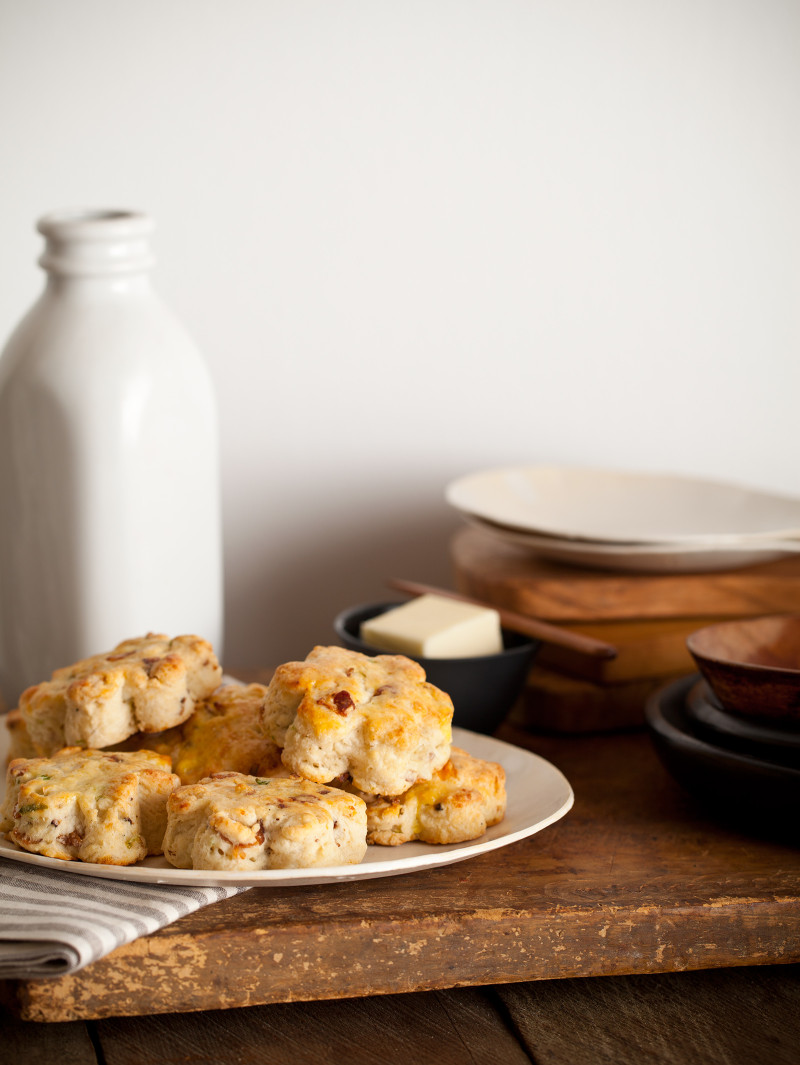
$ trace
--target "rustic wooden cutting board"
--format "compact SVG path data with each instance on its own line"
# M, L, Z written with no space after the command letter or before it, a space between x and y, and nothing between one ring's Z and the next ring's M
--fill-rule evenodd
M534 737L506 727L501 737L532 748L557 765L574 785L575 807L563 820L528 839L463 863L404 876L323 887L255 889L191 914L152 935L122 947L70 977L9 983L5 995L25 1020L52 1021L225 1008L263 1003L343 998L459 986L614 974L665 972L742 965L800 961L800 849L718 825L664 772L645 734L569 739Z
M554 622L577 623L651 619L728 617L800 612L800 557L794 557L737 570L693 574L629 573L586 569L548 561L477 529L465 527L457 532L450 544L456 584L460 592L515 611Z

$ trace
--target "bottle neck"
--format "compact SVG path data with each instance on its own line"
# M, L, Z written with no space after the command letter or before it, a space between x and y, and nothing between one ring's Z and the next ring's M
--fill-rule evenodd
M38 264L48 273L51 283L73 279L95 280L125 285L146 283L146 276L155 261L148 242L154 227L151 217L135 211L102 211L79 210L58 212L44 216L37 224L37 229L45 238L45 247Z

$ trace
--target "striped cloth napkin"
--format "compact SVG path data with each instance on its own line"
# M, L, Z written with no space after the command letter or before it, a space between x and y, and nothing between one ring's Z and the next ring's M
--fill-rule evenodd
M73 973L124 944L151 933L204 906L237 894L247 888L166 886L124 882L41 868L0 858L0 979L34 979Z

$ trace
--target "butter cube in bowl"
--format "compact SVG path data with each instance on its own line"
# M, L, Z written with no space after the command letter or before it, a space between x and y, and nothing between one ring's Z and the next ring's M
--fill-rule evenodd
M341 643L349 649L368 655L403 654L419 663L425 671L428 681L449 694L454 704L453 725L490 735L502 722L521 692L540 641L502 628L496 611L440 596L424 595L405 603L387 602L360 605L343 611L334 619L334 630Z

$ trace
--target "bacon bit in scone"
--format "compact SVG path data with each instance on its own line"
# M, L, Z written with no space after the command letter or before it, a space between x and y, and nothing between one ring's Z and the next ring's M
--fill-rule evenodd
M64 847L69 847L78 848L83 841L83 835L77 831L73 831L73 832L59 836L58 841L63 844Z
M334 703L336 712L342 715L346 715L347 711L353 708L355 704L349 692L345 691L338 691L331 696Z

